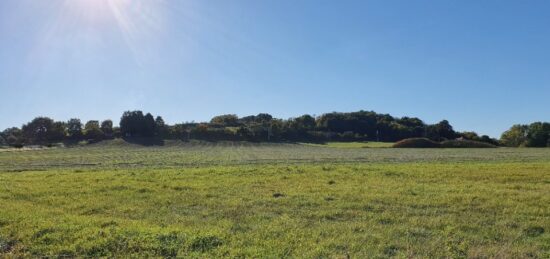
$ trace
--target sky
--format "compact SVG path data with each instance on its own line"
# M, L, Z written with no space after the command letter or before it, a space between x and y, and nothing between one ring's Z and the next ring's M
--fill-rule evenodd
M448 119L457 131L471 130L497 138L513 124L550 120L550 1L466 0L401 0L341 0L140 0L1 0L0 5L0 129L21 125L38 116L47 116L59 121L77 117L83 121L113 119L116 124L124 111L137 109L163 116L167 123L208 120L215 115L226 114L249 115L267 112L282 119L304 114L320 115L327 112L369 110L399 116L419 117L428 124Z

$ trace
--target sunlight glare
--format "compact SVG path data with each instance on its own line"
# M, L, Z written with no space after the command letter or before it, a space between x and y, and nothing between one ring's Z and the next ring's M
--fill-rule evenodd
M148 54L145 45L154 40L163 29L163 12L164 0L150 0L146 1L126 0L64 0L61 12L54 27L65 27L72 26L74 30L101 31L101 28L117 28L127 47L133 54L136 62L140 63ZM98 37L102 35L94 35Z

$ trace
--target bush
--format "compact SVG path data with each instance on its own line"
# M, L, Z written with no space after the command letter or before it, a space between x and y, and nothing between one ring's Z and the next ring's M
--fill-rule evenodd
M440 144L439 143L426 138L408 138L410 139L405 139L398 142L393 145L394 148L439 148Z
M440 144L442 148L496 148L496 146L495 145L483 142L476 141L470 140L447 140L449 141L444 141Z

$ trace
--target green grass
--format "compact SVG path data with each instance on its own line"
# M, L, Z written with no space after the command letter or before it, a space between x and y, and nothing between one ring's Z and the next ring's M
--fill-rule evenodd
M321 147L344 148L390 148L392 147L394 143L390 142L327 142L329 143L322 144L318 144L304 143L304 145L316 146Z
M30 257L46 256L111 257L179 256L196 257L343 257L365 258L406 257L549 258L550 251L550 149L415 150L330 148L299 145L232 143L188 143L170 142L162 147L144 147L116 142L109 142L87 147L26 151L0 152L0 255Z

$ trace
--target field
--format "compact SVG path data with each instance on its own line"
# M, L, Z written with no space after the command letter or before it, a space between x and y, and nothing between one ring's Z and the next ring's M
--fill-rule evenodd
M181 142L168 142L163 146L140 146L117 140L82 147L33 150L0 150L0 256L135 257L229 257L384 258L388 257L489 258L550 258L550 149L413 149L363 148L362 144L330 143L326 145Z
M320 144L302 143L305 145L315 146L322 147L346 148L388 148L392 147L394 143L388 142L328 142L330 143Z

